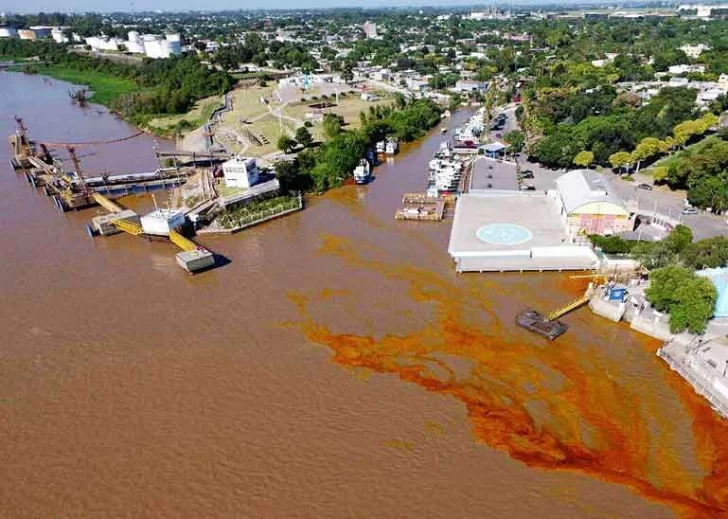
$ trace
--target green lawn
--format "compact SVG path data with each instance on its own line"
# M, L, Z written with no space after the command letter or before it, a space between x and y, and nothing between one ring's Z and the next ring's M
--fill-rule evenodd
M59 66L39 66L35 68L39 74L46 75L61 80L81 85L87 85L93 92L91 99L92 102L104 105L109 106L119 97L125 94L141 91L141 89L134 81L126 79L121 79L101 73L93 71L79 71Z

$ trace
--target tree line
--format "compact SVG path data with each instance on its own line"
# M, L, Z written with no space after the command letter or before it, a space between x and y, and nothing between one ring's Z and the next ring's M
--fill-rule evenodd
M369 113L361 116L362 126L355 130L345 130L337 116L329 117L324 122L324 130L329 139L315 149L307 149L298 154L294 160L277 164L276 171L283 190L310 190L321 192L340 185L352 175L359 162L376 143L389 137L394 138L401 142L409 142L421 137L441 120L441 108L430 99L407 100L402 96L398 96L394 105L386 107L379 106L370 108ZM301 137L305 132L296 132ZM296 145L293 140L289 145Z
M225 72L210 69L199 62L195 56L185 55L156 60L146 58L138 65L133 65L118 63L105 59L68 51L65 46L46 41L31 41L15 39L2 39L0 43L0 55L16 58L38 57L40 61L52 67L66 68L81 72L87 71L99 73L114 78L129 80L140 86L138 92L120 95L112 104L111 108L127 119L139 124L154 116L162 114L179 114L188 111L198 99L214 95L220 95L232 89L235 80Z

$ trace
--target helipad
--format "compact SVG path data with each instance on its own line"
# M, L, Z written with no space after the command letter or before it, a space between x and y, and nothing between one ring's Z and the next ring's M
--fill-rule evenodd
M482 226L476 231L476 235L480 240L490 244L507 245L515 245L524 243L532 239L533 235L527 228L519 225L503 223L494 223Z
M569 242L564 224L554 199L550 195L538 194L526 194L516 191L511 194L500 193L496 196L473 192L459 196L457 201L448 250L455 261L458 272L471 271L578 270L593 268L598 260L592 250Z

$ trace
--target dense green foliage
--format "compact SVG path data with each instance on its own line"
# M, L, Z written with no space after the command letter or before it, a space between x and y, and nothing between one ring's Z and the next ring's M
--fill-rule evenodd
M635 108L627 96L618 95L612 86L604 86L591 93L577 92L567 92L560 90L539 92L533 103L530 120L525 124L533 130L537 129L546 135L532 148L531 157L548 166L569 167L578 153L589 149L594 155L594 162L608 165L610 156L620 151L630 152L645 138L662 139L669 136L678 124L698 117L695 105L696 91L688 88L665 88L642 107Z
M135 122L141 122L158 114L175 114L187 112L199 98L225 93L233 87L233 79L226 73L211 70L202 65L195 56L185 56L156 60L146 59L138 66L124 64L67 51L67 47L44 41L30 41L14 39L1 39L0 44L0 54L17 58L38 57L47 68L38 69L52 74L54 70L77 73L73 80L84 83L84 75L88 73L89 83L104 76L128 85L137 85L136 91L131 92L126 88L94 100L107 103L116 111Z
M705 329L708 320L712 316L717 297L717 292L710 280L696 275L688 269L675 265L671 265L650 272L650 285L646 291L647 298L657 311L669 312L671 332L678 333L687 330L693 333L702 333Z
M432 100L423 99L407 102L400 110L393 107L372 106L369 114L364 116L362 129L350 131L343 131L340 126L327 141L314 150L303 151L293 162L280 162L275 169L284 190L303 190L312 189L319 192L339 185L351 176L359 161L375 143L390 136L405 143L421 137L428 130L439 123L441 110Z
M595 247L597 247L607 254L614 254L621 255L630 253L637 244L637 241L630 240L626 240L617 235L606 236L596 235L590 235L589 238Z
M221 226L227 229L231 229L252 223L258 220L299 207L299 201L297 196L281 196L262 200L248 204L242 204L226 210L217 217L217 220Z
M667 183L672 189L687 189L689 202L697 207L710 208L715 212L724 212L728 207L728 142L717 136L712 136L695 146L686 149L678 153L669 160L655 168L655 179Z

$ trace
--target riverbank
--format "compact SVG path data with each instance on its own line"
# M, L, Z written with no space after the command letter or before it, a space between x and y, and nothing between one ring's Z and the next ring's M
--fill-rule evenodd
M58 65L36 64L30 65L31 69L23 72L28 73L33 73L72 83L80 87L88 87L91 91L88 100L95 103L103 105L111 109L116 101L125 95L145 91L135 82L128 79L117 78L112 76L94 71L80 71Z

